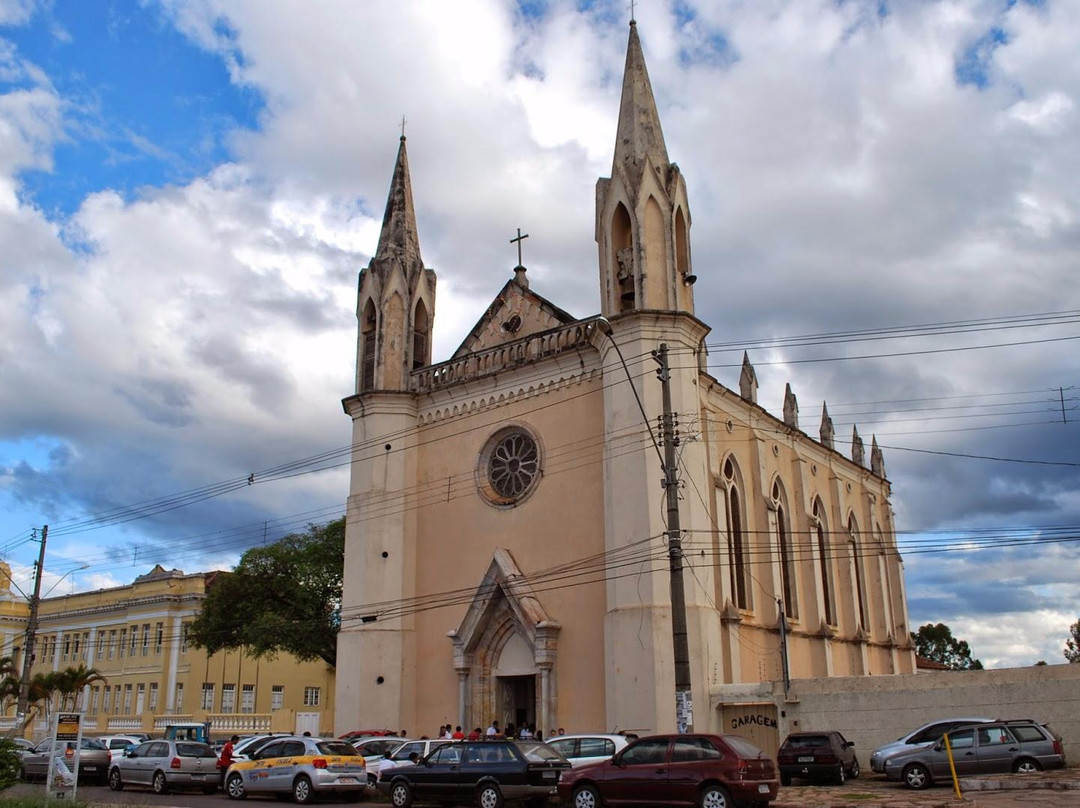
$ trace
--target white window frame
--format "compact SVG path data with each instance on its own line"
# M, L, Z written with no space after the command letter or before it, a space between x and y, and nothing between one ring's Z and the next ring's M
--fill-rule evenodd
M284 703L284 685L273 685L271 689L271 711L275 711L283 709Z
M321 696L321 687L305 687L304 692L304 699L303 703L305 707L315 707L320 706Z

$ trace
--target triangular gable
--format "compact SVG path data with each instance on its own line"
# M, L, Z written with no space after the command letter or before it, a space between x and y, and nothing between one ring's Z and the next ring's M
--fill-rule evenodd
M502 289L454 354L452 359L456 359L573 322L577 319L538 294L523 286L515 279L510 279Z
M482 640L493 616L504 603L509 607L519 630L534 649L538 646L538 634L551 635L558 631L561 626L550 618L525 577L520 571L508 550L497 548L487 571L459 627L450 633L456 658L462 660L473 653Z

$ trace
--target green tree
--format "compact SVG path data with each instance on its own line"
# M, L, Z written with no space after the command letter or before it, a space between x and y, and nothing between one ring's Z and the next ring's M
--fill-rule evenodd
M1069 663L1080 663L1080 619L1079 619L1069 627L1071 637L1066 640L1064 655Z
M0 742L0 793L15 784L19 780L20 766L20 758L15 744L11 739L3 738Z
M253 548L245 552L232 572L219 575L211 581L200 614L192 624L188 635L190 642L212 654L220 650L244 650L252 656L271 658L283 651L306 661L321 659L331 666L336 665L336 645L339 628L344 556L345 522L343 518L321 526L309 525L306 532L287 536L272 544Z
M983 665L980 660L973 658L969 644L963 640L959 640L953 636L950 628L943 623L933 624L927 623L911 635L918 656L935 661L957 670L983 670Z

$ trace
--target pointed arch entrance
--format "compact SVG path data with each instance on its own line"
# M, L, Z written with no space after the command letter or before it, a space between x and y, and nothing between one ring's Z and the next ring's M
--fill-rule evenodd
M494 718L504 727L508 723L535 723L538 729L549 735L556 704L555 664L557 656L557 637L562 625L551 619L507 549L495 549L492 560L459 627L448 633L453 645L453 660L459 683L458 712L459 722L464 728L487 727Z

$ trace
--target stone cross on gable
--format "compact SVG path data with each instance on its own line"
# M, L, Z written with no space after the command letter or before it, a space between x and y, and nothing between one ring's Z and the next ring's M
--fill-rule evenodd
M519 267L523 266L522 257L522 241L530 236L527 234L522 234L521 229L517 227L517 237L510 240L510 243L516 243L518 251L518 265Z

